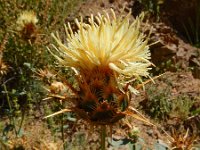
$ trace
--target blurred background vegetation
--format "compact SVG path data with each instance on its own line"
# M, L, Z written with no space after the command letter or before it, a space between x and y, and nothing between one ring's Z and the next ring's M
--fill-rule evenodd
M47 90L44 89L44 83L40 77L44 77L49 75L47 80L53 76L49 71L56 64L53 57L48 52L46 48L50 46L51 40L50 35L52 32L61 31L64 25L67 21L66 18L70 16L84 0L33 0L16 0L10 1L4 0L0 0L0 72L0 122L1 126L0 130L2 134L1 138L6 142L9 138L8 133L12 131L17 137L23 135L22 130L23 123L37 111L44 110L44 114L48 115L48 114L61 108L59 103L53 104L53 111L49 107L52 105L45 105L48 103L44 101L42 106L41 104L43 98L47 97ZM17 21L21 14L26 11L32 11L36 16L39 21L30 28L19 31ZM51 119L49 119L49 125L54 125ZM46 81L47 85L50 86L50 82ZM7 118L8 118L8 121L2 121ZM1 150L1 143L0 148Z

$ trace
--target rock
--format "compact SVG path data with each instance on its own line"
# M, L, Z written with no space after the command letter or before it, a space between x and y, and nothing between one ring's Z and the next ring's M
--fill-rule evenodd
M154 133L152 129L148 129L150 130L147 130L147 134L150 136L153 136L153 132Z

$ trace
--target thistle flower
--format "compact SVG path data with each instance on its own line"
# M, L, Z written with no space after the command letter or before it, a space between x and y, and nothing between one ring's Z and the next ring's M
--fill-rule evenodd
M140 31L140 26L143 15L136 18L132 24L129 23L130 13L124 18L121 17L117 19L114 12L112 10L113 19L112 21L106 12L105 16L99 14L96 18L96 23L93 15L92 14L89 20L90 24L86 24L77 20L75 21L79 29L77 33L73 33L73 32L69 23L67 29L66 27L66 32L68 37L67 41L67 45L63 44L58 36L52 35L58 44L57 49L61 57L55 56L62 64L68 67L73 67L80 71L86 73L91 70L95 68L105 68L111 71L117 75L118 79L122 79L122 81L133 77L148 76L148 67L152 64L149 62L150 56L149 47L147 44L147 39L145 39L145 35Z
M38 75L39 79L44 80L42 81L47 81L47 83L51 83L50 82L55 79L56 75L56 74L53 73L47 69L38 69L36 73Z
M100 125L112 124L124 117L129 106L130 96L130 91L135 93L137 91L128 84L135 78L140 79L141 76L149 77L148 71L151 64L150 60L150 55L149 48L147 39L144 34L140 31L140 27L143 14L135 19L133 23L129 23L129 19L131 14L130 12L125 18L121 17L117 18L113 10L111 10L112 14L112 20L105 11L105 15L98 14L95 18L92 14L89 20L89 24L83 23L82 17L80 23L76 18L75 22L79 30L74 34L69 23L67 28L65 25L67 37L67 43L63 44L61 39L57 33L56 37L53 33L52 35L58 46L53 45L56 51L58 51L58 55L54 54L50 51L59 61L64 66L73 68L77 75L76 79L79 87L76 92L77 98L72 101L75 105L72 109L82 118L93 123Z
M36 25L38 21L38 20L34 12L32 11L25 11L21 13L17 20L18 29L17 27L18 31L24 30L23 29L27 24L31 24Z
M56 93L54 94L62 93L65 89L66 91L66 88L64 84L62 82L54 81L50 86L50 92L52 93Z
M172 130L172 136L170 136L168 135L169 140L171 144L172 150L191 150L196 148L194 142L195 144L195 142L197 139L197 135L193 134L191 137L189 134L189 129L186 129L188 130L184 133L186 134L180 133L179 134L176 130Z
M0 76L6 75L8 70L8 67L2 60L0 56Z
M38 20L35 13L32 11L25 11L21 13L18 18L16 23L17 25L17 32L18 30L21 34L22 38L26 39L27 40L35 40L36 36L35 33L36 35L36 25L38 21Z
M6 34L3 39L2 42L1 44L0 42L0 76L2 76L6 74L7 74L8 68L8 67L3 61L3 51L7 42L7 34Z

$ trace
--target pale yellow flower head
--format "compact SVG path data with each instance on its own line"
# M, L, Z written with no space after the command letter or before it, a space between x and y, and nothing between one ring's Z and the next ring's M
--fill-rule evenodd
M19 16L16 23L17 23L17 30L19 31L23 30L23 29L27 24L31 24L36 25L38 21L36 14L32 11L23 11Z
M112 17L109 17L108 12L103 15L99 14L95 18L92 14L89 20L89 24L83 23L82 19L81 17L81 21L75 20L76 23L79 29L75 34L72 30L69 23L67 28L66 26L67 40L65 44L62 43L60 37L57 35L52 34L58 45L58 47L54 46L55 49L59 52L60 56L54 55L63 65L68 67L72 67L76 69L81 73L83 71L89 71L97 67L107 67L115 73L120 81L124 82L128 79L132 79L133 77L138 78L141 76L147 77L148 75L149 66L151 65L150 58L150 53L147 38L140 30L143 14L138 17L130 24L130 20L131 12L125 17L116 17L114 11L111 9Z

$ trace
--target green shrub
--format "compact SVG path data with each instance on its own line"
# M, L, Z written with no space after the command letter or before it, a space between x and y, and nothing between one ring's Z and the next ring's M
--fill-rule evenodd
M149 115L153 118L156 119L160 120L167 119L172 108L172 102L170 98L171 94L170 88L168 87L158 89L160 88L158 88L154 85L155 86L151 86L146 89L146 100L141 103L143 108L142 109Z
M159 21L160 19L160 9L161 5L166 1L164 0L138 0L150 14L154 14L152 15L156 16L156 20Z

